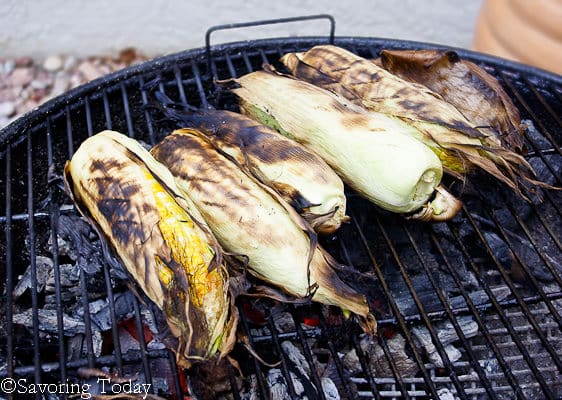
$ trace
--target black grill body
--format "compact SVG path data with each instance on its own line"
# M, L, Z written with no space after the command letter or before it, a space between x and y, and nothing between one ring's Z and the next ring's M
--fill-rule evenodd
M265 327L259 327L242 312L241 330L247 334L256 352L271 362L278 362L284 381L291 382L291 363L281 342L289 340L301 351L310 366L308 379L315 390L309 397L328 398L323 389L323 374L312 360L321 356L329 360L340 398L445 398L450 394L462 399L555 398L562 396L562 320L561 192L543 191L543 202L528 204L486 177L477 173L462 184L447 182L466 202L461 214L449 223L429 224L414 223L386 213L349 192L349 210L353 222L323 243L337 259L373 276L378 282L376 294L380 300L379 333L376 339L385 373L372 369L368 352L361 346L362 334L353 323L345 322L350 329L334 333L330 322L321 313L317 327L302 326L301 308L287 305L283 310L294 319L290 329L283 331L275 324L275 315L268 316ZM112 277L110 266L102 260L102 284L95 293L103 292L112 314L112 328L106 332L116 344L110 354L95 355L91 313L84 313L83 354L70 360L63 316L61 270L65 257L53 243L49 250L53 260L56 327L47 340L40 330L39 311L45 297L37 287L38 261L50 240L55 244L61 216L77 214L60 188L60 176L65 162L86 138L104 129L114 129L151 145L170 132L144 106L152 100L146 83L158 79L158 88L174 100L196 107L237 109L233 96L216 90L212 80L236 77L255 70L266 62L276 65L282 53L302 50L328 42L326 38L282 38L212 46L209 60L203 48L160 58L93 81L43 105L0 132L0 243L2 306L7 311L1 325L0 363L5 363L1 378L26 378L28 382L80 382L78 368L107 366L122 376L137 371L145 382L153 383L156 368L170 369L167 398L183 399L185 386L171 351L147 348L143 341L135 351L121 351L114 294L126 290ZM460 56L479 64L498 79L532 127L525 137L529 158L542 179L561 187L562 77L515 63L459 49ZM376 58L381 49L414 49L439 47L421 43L369 38L336 38L334 43L365 57ZM18 278L30 266L32 285L27 299L34 327L25 331L13 321L18 305L12 294ZM267 378L270 368L241 348L234 356L240 358L246 377L254 375L256 395L261 398L272 398ZM236 371L229 366L223 398L240 398L247 381L238 379ZM401 369L391 343L399 335L416 372L409 375ZM93 300L89 274L80 269L78 301L87 309ZM452 341L462 356L452 361L439 331L445 323L457 337ZM420 329L424 331L442 362L438 366L420 345ZM355 350L359 364L358 371L350 372L342 357L343 352ZM140 326L143 305L135 301L130 311ZM462 326L468 317L477 332L470 336ZM287 383L289 397L299 398L293 384ZM188 379L197 380L196 371Z

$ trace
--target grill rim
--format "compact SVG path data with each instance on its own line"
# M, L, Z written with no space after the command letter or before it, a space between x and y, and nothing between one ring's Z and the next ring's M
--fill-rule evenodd
M52 99L33 110L23 115L0 131L0 146L4 146L19 134L41 123L67 106L86 98L96 91L102 91L112 86L116 86L135 77L147 75L172 66L176 63L202 59L206 61L207 55L206 47L197 48L155 58L120 70L103 76L68 91ZM554 84L562 86L562 76L533 66L466 49L438 44L414 41L385 38L343 36L335 38L334 45L343 46L359 45L367 47L380 46L390 48L410 48L451 50L455 51L462 57L479 63L492 64L501 68L528 75L533 75L540 80L532 84L536 86L541 86L541 80L549 81L550 85ZM308 36L299 38L284 37L217 44L211 46L211 57L222 52L231 52L237 49L250 50L254 48L273 48L291 43L297 45L310 42L314 45L330 41L330 36Z

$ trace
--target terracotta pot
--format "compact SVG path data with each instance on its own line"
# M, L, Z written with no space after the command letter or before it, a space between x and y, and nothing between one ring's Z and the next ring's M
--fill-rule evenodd
M538 67L562 74L562 0L484 0L477 23L473 45L475 50L495 55Z

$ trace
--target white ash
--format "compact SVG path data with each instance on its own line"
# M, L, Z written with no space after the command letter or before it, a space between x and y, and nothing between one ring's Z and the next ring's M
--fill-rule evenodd
M280 369L276 368L272 368L267 372L266 381L269 397L272 400L283 400L291 398L285 377ZM289 373L297 400L311 400L318 397L317 390L307 378L303 376L297 376L297 374L290 371ZM251 375L246 380L245 385L240 395L241 399L246 400L255 400L260 399L259 387L257 383L257 379L255 375ZM328 400L339 400L340 396L336 386L330 378L324 377L320 379L324 396Z
M474 305L481 305L486 303L490 301L490 299L484 290L477 290L475 291L471 291L468 295ZM502 301L506 299L511 293L509 287L503 285L490 288L493 295L497 301ZM463 296L456 296L449 299L449 304L451 308L456 309L467 306L466 302Z
M81 292L79 270L76 265L68 264L59 265L59 281L61 290L60 293L60 298L63 303L71 303L81 296ZM46 283L45 290L46 295L45 298L46 307L52 308L57 304L54 268L49 272L49 276Z
M434 328L437 333L437 340L442 344L450 362L455 362L461 358L462 354L452 343L458 340L458 336L451 322L447 321L434 324ZM414 336L416 343L427 355L430 361L438 367L443 368L444 363L434 344L431 336L428 330L425 326L417 326L412 328L412 332ZM458 324L466 339L471 338L477 335L478 331L478 325L470 316L457 318Z
M310 376L311 371L308 363L299 348L295 346L292 342L288 341L283 341L281 344L283 351L288 358L299 371L302 374L306 376Z
M326 399L331 400L339 400L340 396L336 385L332 379L324 374L319 376L321 388L316 388L311 379L311 368L299 347L294 344L290 341L282 341L281 347L286 357L287 368L289 372L291 383L297 399L302 400L314 399L318 397L318 390L322 390ZM282 370L278 368L272 368L267 371L265 378L269 395L272 400L280 400L290 398L288 384ZM242 399L247 400L260 398L256 375L251 375L244 380L243 386L240 395ZM320 371L315 360L315 366L318 373ZM323 368L324 372L327 368Z
M321 380L322 387L326 400L339 400L340 396L337 387L333 381L330 378L326 377L322 377Z
M260 400L257 378L255 374L248 376L244 381L244 385L240 393L241 400Z
M278 332L288 332L295 331L295 324L294 320L292 316L289 312L282 312L274 315L273 320L274 325Z
M119 331L119 340L121 352L125 354L130 351L135 352L139 351L139 341L132 336L126 329L121 328Z
M42 256L36 256L35 262L36 276L36 284L37 292L41 293L44 289L48 281L50 274L53 270L53 260L50 258ZM30 265L22 276L20 276L17 284L13 291L13 298L16 300L23 295L26 290L32 288L32 270Z
M376 341L364 334L360 341L360 348L367 360L371 374L380 377L392 377L391 369L382 347ZM415 362L406 352L406 341L399 333L386 341L394 365L402 376L415 376L419 369ZM354 348L343 357L342 362L346 370L350 371L354 375L363 374L362 370L356 350Z
M83 343L85 339L85 336L80 334L72 337L68 338L67 343L67 348L66 353L68 361L73 361L80 360L83 356Z
M111 311L108 298L95 300L89 303L89 312L92 323L101 331L106 331L110 330L113 324L111 316ZM130 318L133 314L133 304L134 298L132 293L128 292L114 294L114 307L116 320L118 321ZM84 318L84 308L81 306L76 308L74 315L79 318Z
M103 339L102 334L101 332L97 330L93 330L91 335L92 339L92 344L93 352L96 357L99 357L101 354L103 343ZM83 343L83 347L82 351L84 355L88 353L88 349L86 341L84 341Z
M439 395L439 400L457 400L458 398L452 393L450 389L446 388L440 388L437 392L438 397Z
M37 309L39 323L38 330L52 334L58 335L58 329L57 312L56 310L42 309ZM65 336L72 336L85 332L85 324L82 319L78 319L63 313L63 332ZM32 308L25 311L14 315L12 321L16 324L24 326L29 329L33 329Z

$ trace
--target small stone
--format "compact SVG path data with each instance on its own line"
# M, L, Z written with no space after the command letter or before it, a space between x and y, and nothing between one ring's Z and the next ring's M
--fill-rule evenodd
M16 65L14 60L6 60L4 64L4 73L7 75L11 74L15 68L15 64Z
M43 63L43 68L48 71L51 72L55 72L61 69L64 65L63 61L61 57L56 55L53 55L46 58Z
M15 106L12 102L3 102L1 103L0 104L0 116L7 117L11 117L15 112L16 111Z
M66 74L62 73L60 73L56 75L52 88L50 95L52 97L58 96L68 90L70 82L69 78Z
M32 58L28 57L20 57L15 60L15 66L18 67L28 67L32 65L33 63L33 62Z
M65 59L63 69L65 70L69 70L74 68L77 64L77 59L73 56L69 56Z
M10 84L13 86L25 86L29 84L33 80L34 76L33 69L31 68L16 68L11 74L8 79Z
M83 76L85 80L90 81L97 78L101 76L102 74L91 62L85 61L79 65L78 70Z
M32 99L31 99L24 102L19 110L18 108L18 112L22 114L30 111L37 107L39 105L38 102Z
M70 88L74 88L80 85L86 81L84 80L80 74L73 74L70 78L69 84L70 82Z
M10 122L11 121L7 118L2 116L0 116L0 130L7 126Z
M49 83L43 80L36 79L31 82L30 86L34 89L38 90L42 90L48 87L49 85Z
M0 90L0 102L14 101L18 99L20 95L21 89L22 88L17 87L13 87L7 86Z

